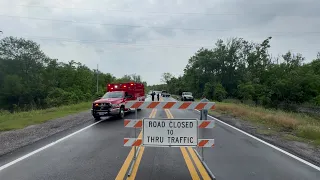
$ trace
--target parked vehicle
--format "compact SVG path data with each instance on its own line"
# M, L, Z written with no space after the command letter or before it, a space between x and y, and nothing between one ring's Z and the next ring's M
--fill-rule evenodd
M170 93L166 92L168 91L162 90L161 95L163 97L170 97L171 96Z
M125 103L128 101L145 101L145 97L144 93L145 91L144 87L145 88L143 83L137 83L132 82L128 83L118 83L108 84L107 87L107 92L99 99L93 102L91 111L92 115L95 119L96 120L100 120L102 116L116 116L121 119L123 119L126 112L129 112L134 109L130 109L125 107Z
M181 101L194 101L194 98L191 92L182 92L181 99Z

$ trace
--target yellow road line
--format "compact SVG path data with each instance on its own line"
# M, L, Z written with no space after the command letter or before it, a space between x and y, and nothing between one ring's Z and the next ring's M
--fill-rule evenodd
M132 148L129 153L120 170L118 174L115 179L118 180L123 180L130 165L132 158L133 160L134 152L134 148L136 147L132 147ZM149 118L151 118L155 117L157 110L155 109L153 109L149 116ZM140 133L138 137L139 138L143 137L142 136L142 131L140 131ZM141 154L142 157L142 152L141 150L143 149L140 149L139 154ZM137 162L136 163L137 165Z
M130 177L127 178L127 180L134 180L136 176L138 170L142 157L142 156L144 152L145 147L141 146L140 149L139 153L137 157L137 159L133 167L132 173L131 173ZM155 113L154 114L149 116L149 118L155 118L157 110L158 109L154 109L155 111ZM141 131L138 138L141 138L142 134L142 131ZM161 101L163 101L163 99L161 98L158 99Z
M205 169L203 165L200 161L198 157L195 153L192 147L189 147L187 148L191 156L195 163L197 168L199 171L203 179L211 179L208 173ZM194 167L192 162L188 160L190 159L186 150L183 146L181 149L181 151L185 159L185 161L189 170L191 175L193 179L198 179L199 177ZM170 118L174 118L172 114L168 108L167 110L167 116ZM194 177L192 176L193 174L197 174L198 177ZM188 165L188 163L190 163L193 165ZM188 167L191 166L190 168ZM183 149L185 150L182 150ZM193 171L195 172L192 172Z
M144 152L145 147L141 146L135 163L133 167L132 173L131 173L130 177L127 178L127 180L134 180L136 176L138 170L142 157L142 156ZM158 109L155 109L155 113L151 116L150 114L149 118L155 118L157 110ZM141 138L142 134L142 131L141 131L138 138Z
M141 145L140 149L137 159L133 167L132 172L130 176L130 177L127 178L127 180L135 179L137 174L138 170L142 157L144 151L144 147L142 146ZM155 113L154 114L150 114L149 118L155 118L156 116L157 109L154 109ZM142 134L142 131L141 131L138 138L141 138ZM163 101L162 97L161 99L160 97L160 101Z
M193 149L194 148L189 147L187 148L198 169L200 173L203 178L203 179L207 180L205 179L211 179L209 175L204 167L200 161L198 157L195 153Z
M184 147L180 147L180 149L186 164L191 176L193 180L197 180L200 179L200 178L193 164L191 159L190 158L185 148ZM166 114L168 118L173 118L173 116L169 110L170 109L165 109Z
M128 180L134 180L136 176L139 166L140 162L141 162L142 156L144 152L145 147L142 146L141 145L140 150L135 163L131 174L127 179Z
M184 147L180 147L180 149L182 153L187 166L189 170L191 176L193 180L198 180L198 179L200 180L200 178L192 162L192 161L189 156L185 148Z

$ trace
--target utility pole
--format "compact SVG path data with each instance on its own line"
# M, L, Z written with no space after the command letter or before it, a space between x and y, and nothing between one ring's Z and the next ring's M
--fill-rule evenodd
M97 94L99 89L98 86L98 74L99 76L98 64L97 65L97 80L96 84L97 92Z

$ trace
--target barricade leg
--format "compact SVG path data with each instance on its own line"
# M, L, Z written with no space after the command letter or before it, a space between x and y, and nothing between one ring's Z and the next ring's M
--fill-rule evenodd
M137 147L135 146L134 146L134 155L132 160L131 163L128 173L127 177L128 176L130 176L132 172L134 165L136 161L137 155L139 153L140 147L139 147L137 151ZM137 110L137 108L135 108L135 119L138 119ZM136 132L136 128L134 128L134 138L137 138Z
M205 162L203 159L202 161L202 159L197 151L197 150L194 149L194 151L198 157L201 161L201 163L202 163L204 167L207 171L208 172L210 177L214 180L216 180L216 179L212 172Z
M135 145L134 159L136 159L137 155L137 153L136 155L137 149ZM137 112L137 107L135 110L135 118L138 119ZM135 133L134 137L137 138L136 129L135 127L134 130L134 135Z
M201 112L202 116L200 117L204 118L201 120L207 120L208 118L207 119L208 110L205 109L201 110ZM204 160L204 147L201 147L201 158L203 162ZM201 138L204 138L204 134L203 136L204 132L201 133Z
M204 149L205 148L201 147L201 160L204 161Z

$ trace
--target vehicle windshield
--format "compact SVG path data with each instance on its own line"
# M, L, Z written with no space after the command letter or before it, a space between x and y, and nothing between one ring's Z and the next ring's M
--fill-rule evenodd
M102 99L111 98L123 98L124 97L123 92L107 92L102 98Z
M184 92L183 95L192 95L192 93L190 92Z

